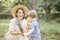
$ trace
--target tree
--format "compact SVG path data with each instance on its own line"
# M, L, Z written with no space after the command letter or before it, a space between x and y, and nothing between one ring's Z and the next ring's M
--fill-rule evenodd
M36 12L38 8L37 4L37 0L27 0L27 5L30 10L36 10ZM37 15L37 19L39 22L39 15Z
M56 4L56 0L43 0L45 4L44 7L44 8L46 12L46 21L49 21L50 20L52 16L51 15L51 11L52 7L54 7L55 2Z
M20 4L24 4L25 5L26 4L25 0L0 0L0 13L3 13L10 12L13 6Z
M60 12L60 2L57 2L55 5L57 11Z
M37 0L27 0L27 5L30 10L32 9L37 10Z

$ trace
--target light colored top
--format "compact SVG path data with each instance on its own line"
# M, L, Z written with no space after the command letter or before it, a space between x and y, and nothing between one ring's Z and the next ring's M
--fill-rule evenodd
M13 18L10 22L9 24L9 28L8 33L11 31L21 32L20 31L20 29L18 24L19 24L17 20L18 20L17 18ZM23 30L24 32L25 30L26 20L24 18L21 22L21 26ZM20 22L21 21L19 21L19 22Z
M11 36L10 31L15 31L20 32L20 28L18 24L19 24L17 20L17 18L13 18L10 22L9 25L9 29L7 33L5 35L5 39L8 40L30 40L28 38L21 35L12 35ZM23 31L25 31L26 20L24 19L21 21L19 19L20 24L21 22L21 28L22 26Z

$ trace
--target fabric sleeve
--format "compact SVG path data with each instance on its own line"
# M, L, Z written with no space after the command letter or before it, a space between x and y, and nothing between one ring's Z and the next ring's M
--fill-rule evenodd
M14 20L11 20L9 24L9 31L14 31L14 28L15 24Z

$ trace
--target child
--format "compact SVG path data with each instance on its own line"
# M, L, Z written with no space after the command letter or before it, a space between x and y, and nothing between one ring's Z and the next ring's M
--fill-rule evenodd
M36 18L37 16L37 12L34 10L32 10L28 12L28 20L27 18L28 22L27 20L26 32L25 31L24 36L28 36L29 35L30 36L30 40L41 40L40 32L38 26L38 22ZM29 24L30 24L30 25L29 26Z

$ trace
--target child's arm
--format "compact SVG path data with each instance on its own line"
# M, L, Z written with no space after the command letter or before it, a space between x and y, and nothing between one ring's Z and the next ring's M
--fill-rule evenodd
M28 31L29 32L24 33L24 36L27 36L31 34L34 30L34 28L33 28Z

